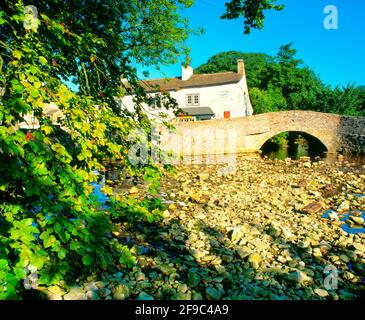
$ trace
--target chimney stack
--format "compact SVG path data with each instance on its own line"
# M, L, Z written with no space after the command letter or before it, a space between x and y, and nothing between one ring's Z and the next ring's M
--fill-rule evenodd
M189 79L193 74L193 68L189 65L182 65L182 80L185 81Z
M245 69L244 60L242 59L238 59L237 62L237 73L240 74L244 75L245 73Z

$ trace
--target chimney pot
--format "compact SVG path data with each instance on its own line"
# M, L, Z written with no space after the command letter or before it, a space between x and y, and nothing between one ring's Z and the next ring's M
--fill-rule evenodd
M237 62L237 73L240 74L245 74L245 69L244 60L242 59L238 59Z

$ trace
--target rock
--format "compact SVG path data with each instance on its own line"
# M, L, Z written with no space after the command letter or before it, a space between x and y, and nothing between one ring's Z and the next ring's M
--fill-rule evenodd
M176 272L176 269L175 268L168 265L162 265L160 268L160 269L163 274L168 276L169 275Z
M191 200L194 202L199 203L201 200L202 194L199 192L191 192L190 195Z
M203 300L203 298L201 294L197 292L193 292L192 296L192 300Z
M356 223L358 225L363 225L365 221L363 218L359 217L351 216L350 219Z
M189 300L191 299L191 295L187 293L178 292L170 299L173 300Z
M353 243L353 247L357 250L361 252L365 252L365 245L358 243Z
M212 287L208 287L206 290L206 298L209 300L220 300L222 296L223 292Z
M210 178L210 174L206 173L202 173L198 175L198 179L202 181L208 180Z
M137 187L132 187L129 191L130 194L135 194L139 192L139 191Z
M282 231L282 229L277 225L273 223L271 223L268 229L268 234L269 234L274 237L279 237L281 235Z
M322 210L323 208L323 203L319 202L314 202L304 207L301 211L308 214L314 214Z
M305 162L304 164L303 162L303 167L307 168L311 168L312 164L311 166L311 162Z
M112 275L114 276L112 277L117 278L122 278L123 277L123 273L122 272L118 272Z
M250 252L247 251L241 248L240 248L236 249L236 251L237 253L241 259L244 259L250 255Z
M110 295L111 294L111 290L107 288L102 288L104 289L100 289L99 292L100 297L106 297Z
M342 254L341 253L340 258L341 260L346 263L350 262L350 257L346 256L348 255Z
M343 201L337 209L337 211L342 213L343 212L348 212L350 208L350 205L348 201Z
M301 271L298 270L298 271L293 272L288 275L288 279L291 281L301 285L309 284L313 282L313 279L306 274L305 272Z
M329 294L326 290L322 289L317 289L319 288L315 289L314 288L314 293L321 297L325 297L329 296Z
M178 208L177 207L174 203L170 204L169 209L169 210L174 211Z
M205 253L203 251L196 249L193 249L189 250L189 251L194 258L196 259L200 259L205 256Z
M339 221L339 217L337 212L333 211L331 211L328 216L330 220L335 221Z
M62 297L66 292L58 286L52 286L45 289L45 293L47 294L47 298L50 300L60 300L64 299Z
M145 292L141 291L136 300L154 300L154 298L150 295Z
M72 287L68 293L64 295L63 299L66 300L87 300L87 296L86 293L81 287L75 286L76 287Z
M190 271L188 274L188 283L190 287L196 287L200 284L201 280L201 278L197 271Z
M257 269L262 261L262 260L261 256L255 253L249 256L248 261L255 269Z
M145 274L142 272L138 272L135 276L135 280L138 281L144 281L146 278Z
M324 197L328 198L331 197L332 197L338 194L339 192L338 188L336 188L333 184L329 184L324 187Z
M100 298L96 291L89 291L85 294L87 295L87 299L90 300L100 300Z
M232 230L228 233L228 235L231 241L235 243L236 242L240 240L241 240L244 235L240 228L236 228Z
M130 291L128 286L124 284L120 284L118 285L112 289L112 293L114 301L115 300L123 300L127 299L130 295Z

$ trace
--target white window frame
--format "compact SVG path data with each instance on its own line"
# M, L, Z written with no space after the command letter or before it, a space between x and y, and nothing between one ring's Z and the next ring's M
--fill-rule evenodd
M189 106L200 106L200 95L199 93L195 93L193 94L186 94L186 105ZM199 102L195 102L196 96L198 101ZM191 102L189 104L189 98L191 98Z

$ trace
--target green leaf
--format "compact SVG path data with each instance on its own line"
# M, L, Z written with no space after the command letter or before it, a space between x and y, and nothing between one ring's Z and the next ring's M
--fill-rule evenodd
M60 260L61 258L61 260L65 258L67 253L67 250L63 248L61 248L58 252L57 254L59 258Z
M0 270L5 269L7 266L8 268L8 261L4 259L0 259Z
M29 92L31 97L34 98L38 98L39 96L40 95L38 90L34 88L31 88L30 92Z
M82 261L85 266L90 266L93 262L93 258L89 255L87 255L83 257L82 260Z
M58 222L56 222L54 226L54 231L57 233L61 233L63 230L62 225Z
M48 236L50 237L45 238L43 244L45 249L46 248L50 247L56 242L56 238L52 235Z
M43 56L39 56L39 58L38 58L42 65L46 65L48 63L46 58Z
M22 56L22 52L20 50L16 49L12 52L13 57L19 60L20 60Z

